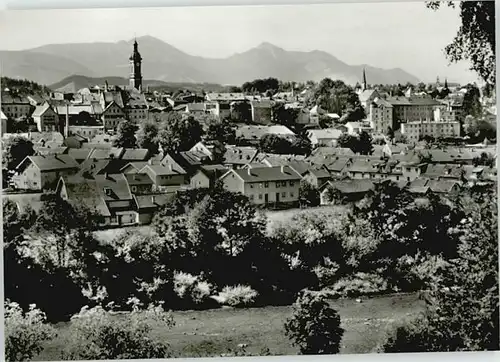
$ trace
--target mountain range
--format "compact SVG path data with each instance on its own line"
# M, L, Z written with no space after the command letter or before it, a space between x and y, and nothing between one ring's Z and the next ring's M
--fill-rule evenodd
M317 50L308 52L288 51L269 43L263 43L247 51L224 58L215 59L189 55L161 40L150 36L136 38L143 61L142 69L144 78L162 82L212 83L238 85L259 78L274 77L284 81L304 81L311 80L318 81L326 77L343 80L351 85L361 81L363 68L365 69L368 83L375 84L383 83L388 84L411 82L415 84L419 81L417 77L399 68L387 69L376 68L366 64L356 65L348 65L327 52ZM14 78L25 78L46 85L50 85L72 75L80 75L88 77L128 77L129 69L129 57L133 48L133 40L110 43L91 43L53 44L20 51L0 51L0 58L2 62L2 75Z

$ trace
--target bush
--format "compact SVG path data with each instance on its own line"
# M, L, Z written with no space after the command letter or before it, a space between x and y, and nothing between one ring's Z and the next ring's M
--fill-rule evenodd
M320 194L318 189L307 181L301 181L299 191L299 202L301 207L312 207L320 205Z
M212 285L207 282L202 280L200 276L194 276L188 273L178 272L174 274L174 290L177 296L190 304L195 306L204 304L208 302L212 289Z
M5 337L5 357L7 361L26 361L30 360L37 355L43 350L43 343L55 337L55 330L49 325L45 324L46 318L44 313L38 309L34 304L30 305L28 313L24 313L18 303L5 303L4 318L5 316Z
M339 352L340 348L340 344L344 331L340 326L341 321L337 311L330 307L324 295L307 291L299 297L293 307L294 311L292 317L287 320L285 324L285 332L287 336L293 340L293 344L299 347L301 354L334 354Z
M217 296L213 296L214 300L223 305L234 307L244 307L252 305L255 301L258 295L258 292L254 290L249 286L238 285L236 286L228 286L224 287L222 291Z
M338 274L340 267L338 263L332 262L329 258L325 258L324 265L317 265L313 270L318 280L320 289L332 284L337 277L338 279Z
M328 294L333 297L353 297L363 295L379 294L387 291L388 288L387 283L383 278L375 274L361 273L357 273L352 276L344 278L335 283L332 288L328 290Z
M131 359L169 358L169 347L167 343L152 336L153 327L171 327L174 323L172 317L160 307L149 307L146 311L141 311L136 307L124 317L115 315L98 307L90 309L83 308L80 313L73 317L68 336L70 336L62 353L62 359L67 360Z
M404 353L421 352L426 352L430 351L430 337L427 332L428 326L427 320L423 317L420 317L413 321L406 321L394 328L389 334L383 345L377 347L377 352L388 353L400 352Z
M394 273L400 276L397 284L400 290L405 291L426 290L432 285L436 283L438 277L445 269L449 264L442 256L422 255L418 252L415 256L404 255L398 259Z

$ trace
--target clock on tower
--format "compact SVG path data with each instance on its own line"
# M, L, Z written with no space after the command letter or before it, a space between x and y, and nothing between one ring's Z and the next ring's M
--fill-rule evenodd
M129 82L130 86L140 90L142 86L142 77L141 70L142 58L138 50L138 44L136 40L134 42L134 47L133 52L129 59L130 63L130 68Z

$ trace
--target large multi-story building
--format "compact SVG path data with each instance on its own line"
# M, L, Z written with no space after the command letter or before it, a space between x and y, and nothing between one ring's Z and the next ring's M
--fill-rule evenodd
M455 121L425 121L414 121L403 123L401 125L401 133L407 137L409 141L415 142L419 140L425 136L430 136L434 138L445 137L458 137L460 134L460 123Z
M445 107L443 104L429 97L421 96L412 96L410 97L389 97L385 100L392 105L393 113L393 129L399 129L399 125L404 122L430 121L434 119L434 113L435 109L441 107L441 108Z
M29 117L34 109L28 98L21 96L14 96L9 93L11 92L2 92L1 97L1 109L6 117L13 119L16 119L22 117Z
M389 129L394 129L393 118L393 108L392 104L382 98L376 97L373 101L369 102L367 113L367 118L371 124L374 132L379 134L383 134L387 133Z
M410 120L401 124L401 133L408 137L409 141L417 141L426 135L434 138L445 137L456 137L460 136L460 122L457 120L455 112L450 106L441 104L434 107L432 117L418 120Z

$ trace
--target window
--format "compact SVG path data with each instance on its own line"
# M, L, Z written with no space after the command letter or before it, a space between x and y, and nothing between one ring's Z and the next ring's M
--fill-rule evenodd
M292 191L290 194L291 199L292 198L294 197L294 193Z
M294 181L289 181L289 186L294 186ZM286 181L285 184L286 186Z
M281 183L277 181L276 184L276 188L279 188L281 184Z
M259 200L262 200L263 196L262 194L258 194L260 195L258 196Z
M286 198L286 192L282 192L281 196L284 198Z
M253 189L254 187L254 185L252 184L250 184L250 188ZM233 177L234 179L234 174Z
M137 190L137 187L135 186L131 186L131 190L134 192L138 191Z
M259 188L263 188L263 183L259 183Z
M268 188L269 186L269 182L265 182L264 185L265 188Z

